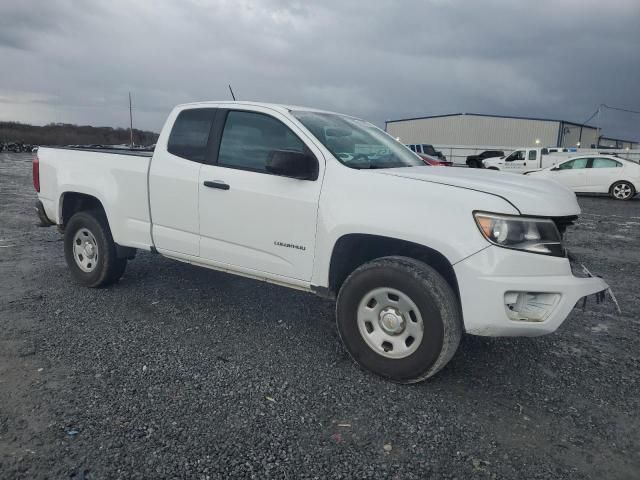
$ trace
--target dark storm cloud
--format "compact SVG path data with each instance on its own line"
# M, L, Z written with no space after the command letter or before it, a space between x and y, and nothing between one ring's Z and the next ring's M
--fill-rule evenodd
M127 91L133 92L136 121L140 127L159 129L166 113L174 104L195 100L228 98L227 83L232 83L240 98L308 105L356 114L380 124L389 118L465 111L553 117L582 121L602 102L640 110L640 32L640 3L636 0L614 0L605 4L589 0L457 2L443 1L345 1L301 2L282 0L241 1L115 2L24 1L0 6L0 65L13 65L0 76L0 117L42 123L53 121L124 125L127 120ZM601 117L605 134L640 138L640 117L605 111Z

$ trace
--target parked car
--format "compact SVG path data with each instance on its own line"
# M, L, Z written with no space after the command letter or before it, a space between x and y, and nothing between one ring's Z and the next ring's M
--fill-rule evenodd
M498 150L487 150L478 154L467 156L466 163L468 167L473 168L483 168L482 162L484 159L496 157L501 157L505 156L504 151Z
M592 155L572 158L556 165L539 171L527 172L528 176L552 179L580 193L601 193L608 194L613 198L619 200L631 200L640 190L640 166L636 163L610 155Z
M581 213L574 192L549 180L515 176L506 183L502 173L449 168L426 168L418 157L373 124L345 115L279 105L245 102L203 102L178 106L170 113L153 152L96 151L40 147L33 163L33 184L38 194L37 212L43 224L57 224L64 233L64 256L73 278L82 286L98 287L117 282L138 250L335 299L338 331L347 351L362 367L400 383L422 381L438 372L453 357L463 332L487 336L536 336L556 331L581 297L607 290L607 284L599 277L579 278L573 275L562 241L562 233ZM244 319L247 335L251 335L252 319Z
M441 152L436 150L433 145L427 144L411 144L407 145L411 150L419 154L424 154L429 156L433 158L437 158L442 161L446 161L445 155Z
M425 154L417 154L424 162L426 165L433 166L452 166L452 162L448 161L444 161L439 158L433 157L429 155Z

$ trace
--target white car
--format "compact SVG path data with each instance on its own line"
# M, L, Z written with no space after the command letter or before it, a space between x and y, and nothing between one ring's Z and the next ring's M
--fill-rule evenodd
M365 368L398 382L417 382L434 374L452 358L463 332L487 336L536 336L556 331L582 297L609 289L603 278L574 275L562 242L562 232L577 219L580 209L573 191L551 181L468 169L429 167L414 153L372 124L349 116L298 107L247 102L204 102L177 106L166 121L153 153L141 151L41 148L33 161L34 185L38 193L37 211L43 224L57 224L64 232L65 257L74 280L90 288L116 283L139 250L336 299L337 329L349 353ZM249 336L254 320L247 314L238 319ZM307 321L307 312L299 311L300 321Z
M640 189L640 165L633 162L609 155L590 154L569 159L554 166L538 171L526 173L527 175L552 179L570 188L576 192L585 193L607 193L613 198L619 200L631 200Z

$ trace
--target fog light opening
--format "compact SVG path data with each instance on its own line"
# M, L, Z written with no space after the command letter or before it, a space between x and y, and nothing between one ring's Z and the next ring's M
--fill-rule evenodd
M552 313L560 300L561 295L557 293L535 292L522 292L510 291L505 293L504 298L505 307L507 315L511 321L534 322L544 322Z

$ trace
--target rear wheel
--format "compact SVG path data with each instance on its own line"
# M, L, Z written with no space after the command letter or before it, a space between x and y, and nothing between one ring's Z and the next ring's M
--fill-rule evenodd
M116 245L111 234L106 217L102 211L88 211L78 212L72 216L65 228L64 242L65 252L65 259L73 277L80 284L91 288L109 285L119 280L126 269L127 259L117 257Z
M349 276L340 290L337 302L337 318L338 330L345 346L354 360L367 370L400 383L410 383L422 381L436 373L447 364L457 349L462 333L462 323L459 305L457 298L451 287L441 275L425 263L404 257L385 257L362 265Z
M611 197L617 200L630 200L636 194L634 186L630 183L625 181L619 181L612 185L609 192Z

